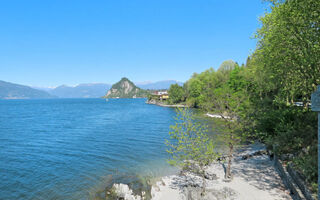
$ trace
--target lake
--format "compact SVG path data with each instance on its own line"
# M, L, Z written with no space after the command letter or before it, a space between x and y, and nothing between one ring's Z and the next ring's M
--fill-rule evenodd
M164 142L168 137L169 126L174 123L175 109L145 104L145 99L111 99L107 102L103 99L48 99L46 100L0 100L0 199L10 200L22 199L26 200L31 199L92 199L99 191L103 190L110 181L119 182L131 182L143 177L168 175L174 173L175 169L169 166L166 162L167 157Z

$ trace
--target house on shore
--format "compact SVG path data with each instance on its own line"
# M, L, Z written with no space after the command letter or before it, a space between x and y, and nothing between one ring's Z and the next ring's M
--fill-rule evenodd
M169 99L169 95L167 91L166 90L164 91L156 91L152 94L153 98L158 100L161 101Z

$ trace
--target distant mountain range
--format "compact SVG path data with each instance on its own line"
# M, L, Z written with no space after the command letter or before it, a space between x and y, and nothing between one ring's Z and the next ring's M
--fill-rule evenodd
M3 81L0 81L0 99L29 99L52 98L56 98L56 97L44 91L35 89L27 86L11 83Z
M127 78L124 77L118 82L114 84L104 97L107 98L134 98L147 97L148 93L148 91L146 90L144 90L138 87L132 82Z
M87 84L80 84L76 86L70 86L62 85L55 88L46 88L35 87L33 88L43 90L60 98L98 98L104 96L111 87L111 85L110 84L98 83L91 83ZM184 83L173 80L167 80L165 81L152 82L144 83L137 83L136 86L142 89L149 90L147 89L152 90L169 89L170 85L172 84L179 83L177 84L181 85Z
M63 85L47 91L51 94L61 98L99 98L105 95L107 91L111 88L111 85L107 84L99 83L94 83L90 84L80 84L74 87L70 86Z
M163 89L169 89L170 85L175 84L183 85L183 83L178 81L172 80L167 80L163 81L160 81L151 83L147 83L143 84L144 83L139 84L135 84L142 89L158 90Z
M3 81L0 81L0 99L23 99L46 98L99 98L106 95L106 94L111 87L111 84L97 83L80 84L76 86L72 86L62 85L55 88L47 87L32 87L11 83ZM141 89L148 90L152 90L169 89L170 85L177 83L181 85L184 83L172 80L168 80L164 81L153 82L143 83L139 83L135 85Z

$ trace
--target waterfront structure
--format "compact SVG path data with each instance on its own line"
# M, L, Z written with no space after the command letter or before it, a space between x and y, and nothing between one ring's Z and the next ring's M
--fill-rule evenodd
M166 90L164 91L155 91L153 95L159 100L160 100L160 101L169 99L169 95L167 91Z

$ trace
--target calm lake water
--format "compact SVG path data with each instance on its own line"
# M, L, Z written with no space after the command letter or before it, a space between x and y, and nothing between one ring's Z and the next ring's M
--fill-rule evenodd
M50 99L48 100L0 100L0 199L6 200L17 199L71 199L91 199L98 191L103 189L112 179L116 181L129 182L139 177L150 176L158 176L173 173L174 169L168 166L166 162L167 155L165 149L164 140L168 138L169 125L173 124L174 109L145 104L145 99L112 99L107 102L103 99Z

